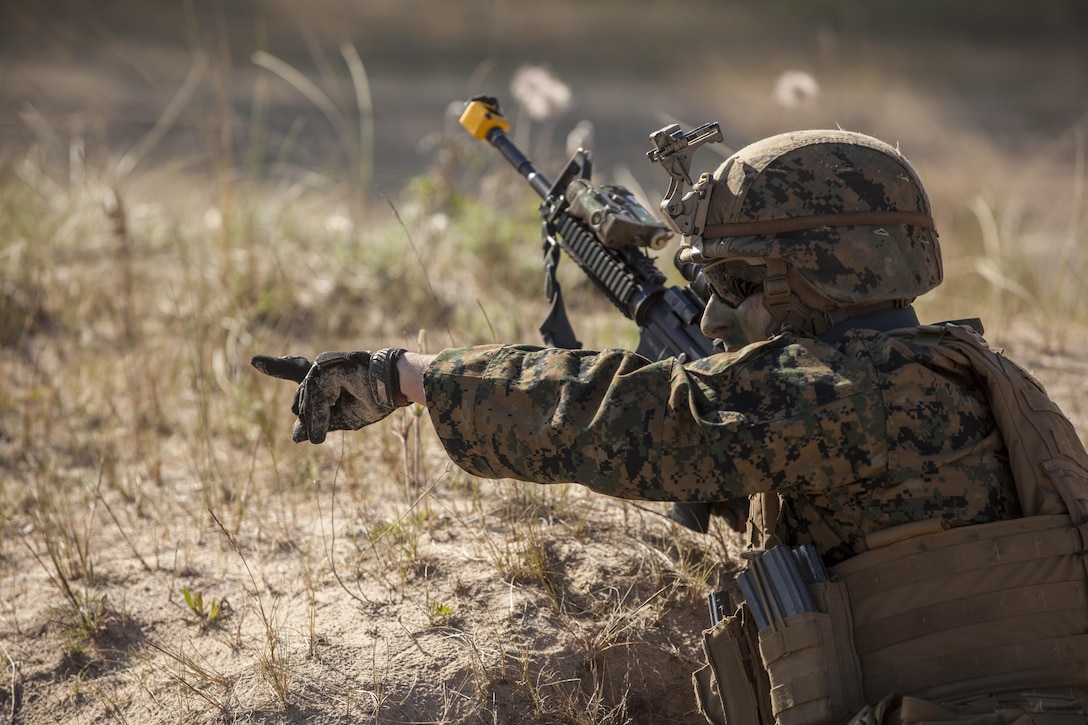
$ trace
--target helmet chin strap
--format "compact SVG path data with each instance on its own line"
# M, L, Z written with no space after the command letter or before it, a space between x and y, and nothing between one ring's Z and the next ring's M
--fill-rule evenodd
M884 309L909 307L910 300L889 300L867 304L833 308L826 310L817 310L804 304L798 295L793 292L788 276L788 266L785 260L780 258L771 258L766 260L767 273L763 283L764 291L764 306L778 325L775 333L789 327L817 336L853 317Z

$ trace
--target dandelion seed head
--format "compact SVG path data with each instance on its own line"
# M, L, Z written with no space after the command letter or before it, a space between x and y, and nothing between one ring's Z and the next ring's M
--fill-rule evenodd
M571 89L545 68L540 66L522 66L515 72L511 82L511 92L533 120L538 121L547 119L568 108L571 102Z
M819 95L820 90L817 82L813 76L803 71L788 70L782 73L776 81L774 91L775 98L778 104L786 108L798 108L810 106L815 102Z

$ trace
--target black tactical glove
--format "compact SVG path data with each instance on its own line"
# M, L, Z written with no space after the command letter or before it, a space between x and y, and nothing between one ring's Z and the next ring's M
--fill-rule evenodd
M404 349L386 348L372 353L367 351L321 353L311 366L307 358L255 356L250 363L263 374L299 382L291 410L298 418L293 427L292 438L295 442L308 441L322 444L329 430L356 430L384 419L397 408L409 404L400 392L395 363Z

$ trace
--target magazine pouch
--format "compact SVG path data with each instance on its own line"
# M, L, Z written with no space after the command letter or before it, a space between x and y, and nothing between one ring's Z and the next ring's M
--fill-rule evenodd
M771 708L777 725L822 725L846 721L863 707L860 667L853 643L853 630L848 599L843 582L823 582L807 587L819 611L796 614L773 623L758 632L759 653L769 678Z
M759 661L756 627L752 621L746 605L742 604L733 616L724 617L718 624L704 632L704 650L709 664L692 675L700 711L710 723L770 725L774 722L770 709L768 681Z

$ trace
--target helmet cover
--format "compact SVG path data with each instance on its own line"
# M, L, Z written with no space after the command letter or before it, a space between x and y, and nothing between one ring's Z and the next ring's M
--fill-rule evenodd
M909 301L939 285L943 276L941 256L928 197L915 171L899 151L878 139L858 133L832 130L790 132L773 136L745 147L721 164L710 179L706 222L701 235L684 238L681 260L726 267L719 274L737 265L737 272L750 279L753 265L765 265L768 259L781 259L822 296L841 305L866 304L888 300Z

